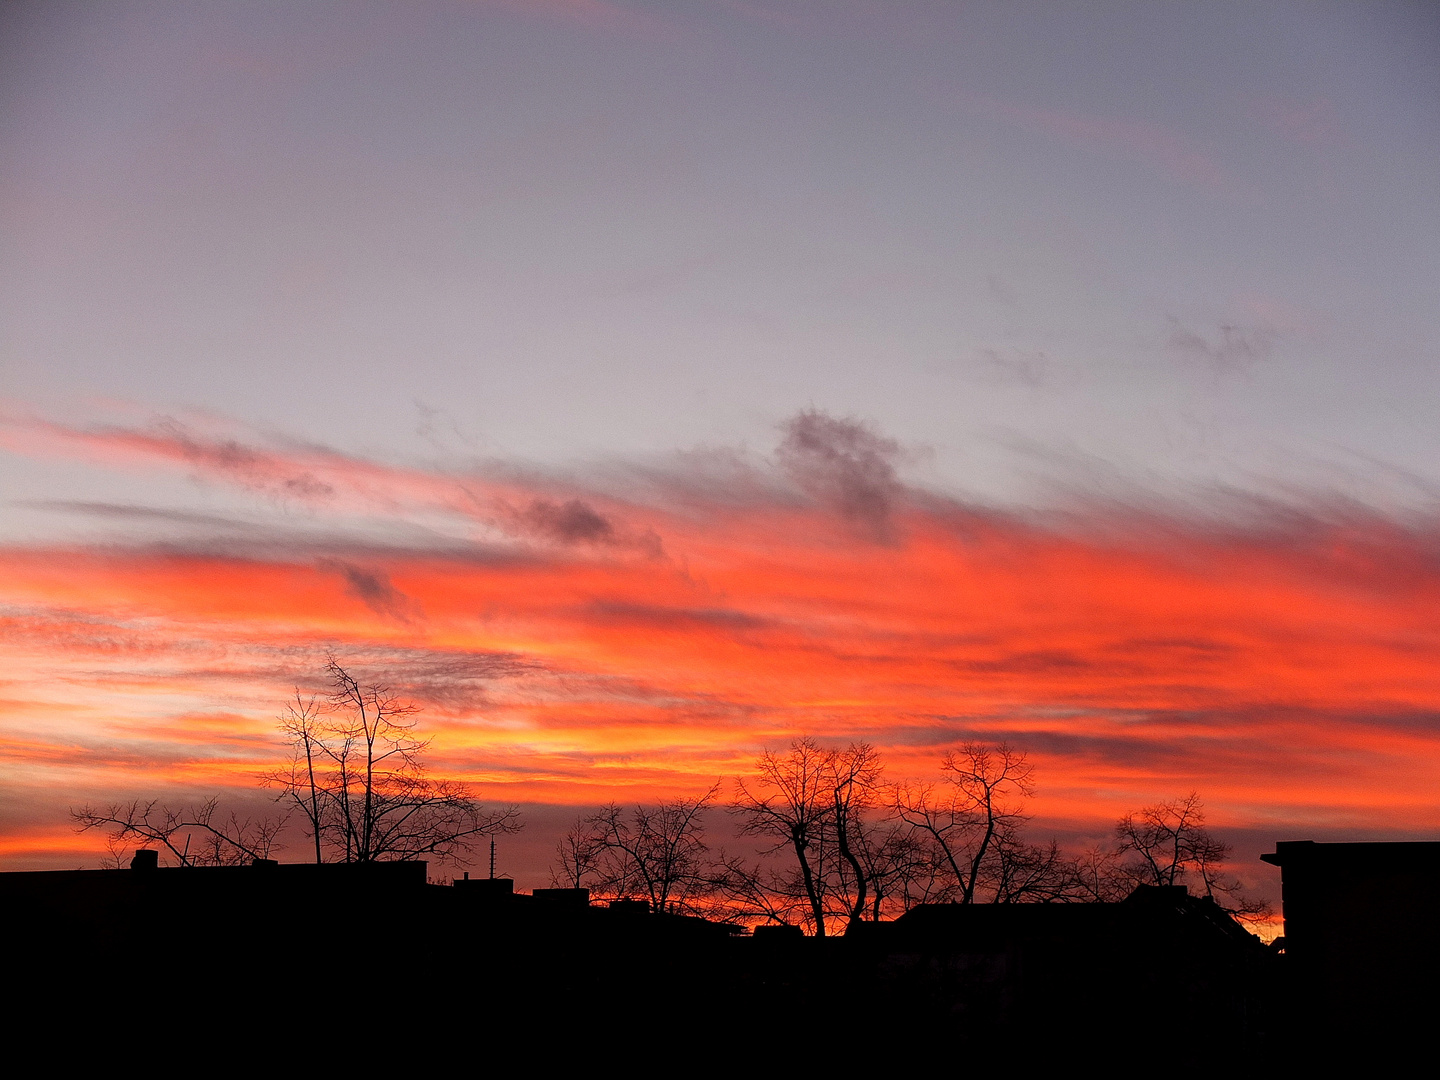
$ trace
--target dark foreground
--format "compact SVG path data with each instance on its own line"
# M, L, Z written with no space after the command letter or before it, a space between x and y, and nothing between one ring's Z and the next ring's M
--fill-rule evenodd
M443 1064L486 1054L571 1063L664 1059L666 1071L718 1071L721 1058L811 1061L825 1070L878 1061L902 1065L1092 1066L1195 1075L1384 1053L1408 1036L1403 1008L1393 1030L1342 1031L1321 1002L1292 976L1293 959L1267 948L1210 901L1188 897L1182 888L1142 888L1121 904L923 906L890 923L865 924L843 937L816 940L784 927L744 934L723 923L650 912L639 902L595 906L571 889L513 895L503 880L428 885L423 862L369 865L285 865L0 874L0 903L12 940L9 981L37 1025L69 1017L161 1033L170 1040L322 1059L339 1038L353 1051L359 1037L371 1065L398 1065L420 1045Z

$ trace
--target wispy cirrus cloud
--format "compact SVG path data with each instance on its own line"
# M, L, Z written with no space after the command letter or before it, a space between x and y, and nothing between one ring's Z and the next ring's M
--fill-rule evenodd
M90 500L36 499L13 500L11 505L106 520L158 524L175 528L224 529L224 530L253 528L252 523L236 518L215 514L131 504Z
M566 481L521 472L503 463L490 463L489 472L474 466L446 470L383 464L310 443L251 435L249 440L201 431L172 418L163 417L143 426L71 426L40 420L10 420L0 431L0 446L31 457L67 456L83 458L101 466L142 469L167 466L185 470L196 482L247 492L282 508L296 503L339 520L345 515L368 514L407 520L417 514L439 515L484 531L493 537L519 537L568 545L599 543L654 552L654 536L616 528L593 493L583 500ZM197 525L207 516L218 526L220 519L179 509L50 499L44 506L102 517L157 520Z
M1053 364L1051 359L1044 351L1013 348L982 348L978 354L984 365L983 372L988 381L999 383L1015 383L1035 389L1045 384L1051 375Z

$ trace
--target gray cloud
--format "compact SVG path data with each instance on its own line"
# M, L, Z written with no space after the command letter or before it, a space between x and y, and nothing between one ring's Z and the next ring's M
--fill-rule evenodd
M567 544L580 543L614 543L615 531L610 521L586 503L578 499L573 499L561 504L537 498L519 515L528 529L545 538Z
M417 649L370 649L356 660L361 668L381 673L385 681L395 680L395 689L406 697L412 697L425 706L437 708L443 713L458 716L480 712L491 704L486 685L498 679L515 679L548 672L545 665L536 660L513 653L446 652Z
M376 614L407 624L423 616L418 602L394 587L387 575L380 571L371 571L343 560L327 558L319 560L317 564L321 569L338 573L346 580L346 593L360 600Z
M902 455L898 442L878 435L859 420L834 418L818 410L806 410L783 424L785 436L776 453L782 467L808 495L833 509L865 535L881 543L893 539L892 516L895 504L904 489L895 472L894 461Z
M1168 343L1172 349L1193 360L1199 360L1218 374L1243 371L1268 358L1272 352L1277 334L1273 328L1266 326L1241 327L1230 325L1220 325L1218 337L1207 338L1183 325L1178 318L1170 316L1171 333Z
M280 466L276 458L262 454L233 440L204 442L193 437L184 425L167 417L155 424L156 434L172 443L185 459L200 467L226 476L247 488L310 502L324 501L334 495L334 487L305 470L290 471Z

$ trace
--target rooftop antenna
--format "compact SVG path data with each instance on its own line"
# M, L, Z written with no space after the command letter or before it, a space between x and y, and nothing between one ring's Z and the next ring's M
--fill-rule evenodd
M495 850L496 842L493 834L490 840L490 870L489 875L492 880L495 878Z

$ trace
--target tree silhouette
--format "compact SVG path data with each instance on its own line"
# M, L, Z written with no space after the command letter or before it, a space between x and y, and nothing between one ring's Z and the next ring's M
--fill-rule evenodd
M839 894L846 898L846 929L864 918L868 892L876 891L871 882L882 853L881 846L871 842L866 814L876 804L882 770L878 755L869 744L852 744L846 751L831 753L829 769L834 836L839 860L837 867L840 878Z
M1196 793L1192 792L1183 799L1146 806L1136 813L1127 813L1116 825L1117 852L1134 857L1127 861L1132 875L1140 883L1164 886L1180 885L1197 860L1222 861L1229 851L1211 839L1204 829L1203 806Z
M557 863L551 868L552 883L569 887L583 887L588 883L598 894L615 899L637 898L647 900L655 912L694 913L716 892L718 875L704 840L703 817L718 795L719 783L698 798L669 800L656 806L635 806L628 811L614 803L576 823L557 847Z
M735 802L730 809L741 818L741 834L766 837L773 841L772 851L788 847L794 856L802 895L809 907L808 919L815 935L825 934L823 887L823 831L832 811L825 782L829 754L808 737L793 741L789 753L782 758L765 749L757 763L758 778L753 793L743 780L737 781ZM778 881L770 881L768 889L759 884L759 874L749 876L751 893L785 892Z
M155 800L82 807L69 811L79 830L108 829L109 862L116 867L124 866L123 848L128 844L137 842L143 847L162 847L182 866L236 865L269 858L278 835L285 823L284 818L242 819L232 813L225 819L218 818L218 799L213 798L194 807L170 807Z
M740 833L770 840L766 856L785 851L791 857L790 870L777 873L762 863L753 867L736 860L728 865L737 898L753 907L757 915L783 922L798 907L814 935L825 936L831 915L843 919L847 927L863 918L869 898L877 893L876 872L882 863L883 841L872 834L867 815L877 804L882 772L877 753L867 744L852 744L844 750L826 749L807 736L793 741L785 756L764 750L756 766L758 777L738 781L730 810L740 820Z
M949 886L959 903L975 903L985 877L991 876L999 897L1013 880L1016 868L1005 863L1021 855L1047 862L1026 849L1017 835L1025 818L1014 798L1032 795L1031 768L1023 754L1002 743L994 747L973 742L946 753L941 763L942 783L898 787L894 793L894 807L902 820L927 838L934 848L937 873L950 876Z
M384 684L363 684L331 656L325 668L333 689L323 705L298 693L281 720L281 730L290 738L292 753L288 767L265 774L264 783L279 789L278 798L300 812L307 822L317 862L324 861L327 850L333 861L360 863L431 856L444 860L461 858L480 839L520 828L518 808L484 809L461 782L427 778L420 757L429 742L415 736L415 704L401 701Z
M1270 917L1270 905L1245 895L1242 883L1223 872L1233 849L1213 836L1205 827L1204 806L1196 792L1179 799L1154 804L1123 816L1115 826L1117 869L1130 883L1171 886L1196 884L1198 891L1241 919L1258 920Z
M1063 854L1054 838L1043 846L1026 843L1015 829L996 835L987 883L996 903L1077 901L1086 898L1086 892L1079 880L1079 863Z
M383 684L362 684L332 656L325 667L333 689L324 701L298 692L279 723L292 748L289 764L261 776L263 784L279 789L277 800L288 805L287 814L275 819L221 818L214 798L195 807L173 807L152 799L71 809L79 830L109 829L110 862L123 866L120 850L127 841L164 849L182 866L231 865L269 858L290 815L297 811L306 822L316 861L359 863L428 857L444 860L462 857L479 839L520 828L518 808L484 809L461 782L427 778L420 757L429 742L414 735L416 706L400 700Z
M600 851L587 818L582 818L574 824L556 846L555 859L551 866L550 879L552 887L576 889L585 888L592 884L597 884L600 876L598 861Z
M937 876L933 849L924 836L898 818L872 824L863 831L861 839L862 855L869 886L870 920L879 921L889 915L903 913L917 904L937 899Z

